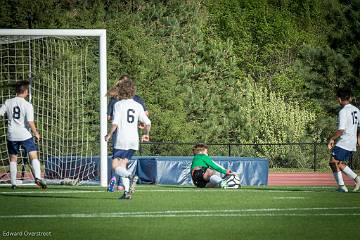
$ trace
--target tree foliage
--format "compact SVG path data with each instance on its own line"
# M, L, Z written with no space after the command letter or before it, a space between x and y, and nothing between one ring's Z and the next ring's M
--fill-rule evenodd
M359 97L360 57L360 12L360 0L258 0L205 0L201 1L159 0L154 1L134 0L111 1L91 0L84 1L68 0L2 1L0 21L2 28L27 28L30 18L33 28L106 28L108 36L108 84L113 84L122 73L129 73L136 81L139 95L145 99L153 123L152 140L159 141L252 142L288 142L314 140L324 141L335 128L335 118L338 108L334 98L336 87L351 86L357 98Z

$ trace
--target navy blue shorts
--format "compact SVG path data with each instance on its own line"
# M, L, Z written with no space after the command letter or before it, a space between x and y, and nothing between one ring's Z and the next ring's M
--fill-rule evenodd
M29 138L29 139L22 141L7 141L8 153L11 155L18 155L19 153L19 147L22 146L25 150L28 153L33 151L37 151L37 148L34 142L33 138Z
M131 149L127 150L115 149L113 151L113 159L118 158L126 159L130 160L134 154L135 150Z
M352 155L352 152L341 148L336 146L335 146L332 151L332 155L335 160L342 161L349 161Z

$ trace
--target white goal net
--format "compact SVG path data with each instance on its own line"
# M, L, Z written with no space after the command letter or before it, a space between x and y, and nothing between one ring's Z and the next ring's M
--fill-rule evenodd
M15 82L27 79L31 82L29 100L34 106L35 122L41 135L41 140L37 142L43 177L49 182L61 183L66 182L101 182L102 185L106 185L106 165L100 162L106 162L106 150L101 140L106 133L106 117L105 108L100 105L106 105L106 67L100 65L106 63L106 54L102 57L100 42L100 34L85 30L88 36L82 36L80 30L68 31L49 30L45 31L28 30L23 34L16 34L0 31L0 104L15 96ZM0 183L9 183L9 164L6 140L6 133L7 129L6 118L0 118ZM33 178L27 166L28 158L22 150L18 160L18 180L24 182L31 182Z

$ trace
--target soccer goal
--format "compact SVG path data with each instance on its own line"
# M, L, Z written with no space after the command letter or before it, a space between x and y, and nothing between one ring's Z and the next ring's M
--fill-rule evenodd
M27 80L31 82L29 100L33 104L36 124L42 137L38 143L39 157L42 164L42 172L47 182L64 183L68 182L75 183L81 182L100 183L102 187L107 185L107 145L104 139L107 130L106 107L107 75L106 48L106 30L100 29L87 30L83 29L0 29L0 105L7 99L15 96L14 86L17 81ZM0 119L0 183L9 183L9 165L6 140L6 119ZM26 163L28 162L26 154L22 153L18 161L18 176L19 182L31 182L32 177Z

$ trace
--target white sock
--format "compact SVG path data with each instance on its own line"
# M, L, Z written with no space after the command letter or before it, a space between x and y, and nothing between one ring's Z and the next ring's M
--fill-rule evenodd
M121 177L125 177L129 178L131 175L131 173L126 169L121 167L117 167L115 170L115 174Z
M347 166L341 171L343 172L350 178L355 180L357 176L357 174L353 172L353 170Z
M215 185L220 185L220 184L222 180L222 178L220 176L216 175L212 175L210 178L210 183L214 184Z
M340 186L344 186L345 185L343 179L341 171L333 173L335 179L337 184Z
M32 161L32 165L34 172L35 178L41 179L41 175L40 162L38 159L33 159Z
M130 179L127 177L121 177L122 181L122 183L124 186L124 188L125 192L129 192L130 186Z
M10 169L11 183L12 185L16 185L17 168L17 162L10 161Z

